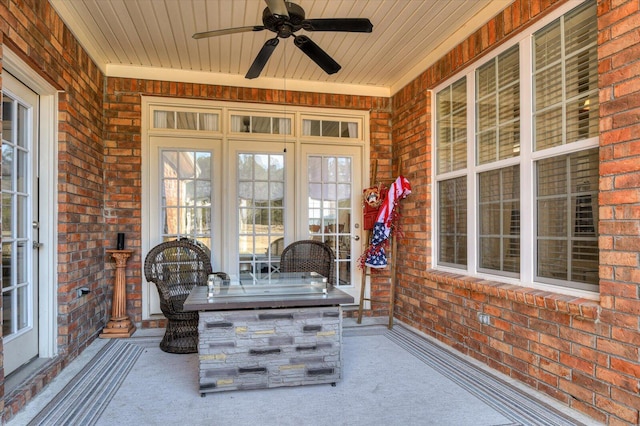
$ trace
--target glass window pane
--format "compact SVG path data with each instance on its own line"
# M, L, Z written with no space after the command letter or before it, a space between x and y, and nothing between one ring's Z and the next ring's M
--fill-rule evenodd
M14 254L12 249L13 245L11 242L2 242L2 276L3 280L2 283L2 287L5 288L9 287L13 285L12 276L13 276L12 265L12 255ZM4 309L11 306L11 303L3 305Z
M3 92L2 97L2 140L11 143L15 143L14 126L14 117L15 113L14 106L16 105L14 100L10 96Z
M195 205L200 206L211 206L211 197L212 189L210 180L200 180L195 182Z
M322 123L322 136L329 137L339 137L340 135L340 123L336 121L331 121L323 120Z
M177 129L193 130L197 130L197 114L194 112L186 112L178 111L176 115L177 117Z
M29 141L29 135L28 131L29 127L29 109L22 104L18 104L17 130L17 146L24 149L29 149L28 143Z
M238 259L238 265L240 273L250 271L258 276L275 272L279 269L279 257L271 255L270 248L273 243L284 236L284 199L285 187L284 154L238 154L238 164L241 171L238 184L238 210L239 224L238 241L240 255ZM255 206L255 208L245 208L248 206Z
M211 230L211 209L207 207L203 208L197 208L193 209L194 217L194 234L199 235L210 234Z
M14 215L13 210L13 198L11 194L3 193L2 196L2 233L3 239L7 238L11 238L13 235L13 219Z
M271 133L271 117L261 117L253 116L252 119L252 133L256 133L269 134Z
M182 180L180 184L180 189L178 195L178 206L194 206L195 190L195 181L191 180Z
M195 177L195 153L183 151L178 153L178 157L179 165L178 163L179 177L182 179Z
M440 264L446 264L456 266L464 266L467 262L467 208L466 204L467 194L466 177L461 177L453 179L439 182L438 187L439 206L438 217L439 239L439 256L438 260Z
M320 136L320 121L318 120L314 120L304 119L302 123L303 123L303 135L308 136Z
M351 158L345 157L338 159L337 164L337 182L351 182L352 179L351 174Z
M255 154L253 157L254 164L253 165L253 177L256 181L261 180L268 180L268 173L269 169L270 161L269 155L263 154Z
M552 147L562 145L562 112L561 108L556 108L535 115L535 144L534 149L537 151Z
M597 196L598 192L598 148L552 158L537 162L537 212L538 276L548 278L568 280L593 286L597 285L598 258L597 254L598 216Z
M212 156L210 152L195 152L196 164L196 173L195 178L209 180L211 179L211 164Z
M324 182L336 182L337 178L337 165L335 157L323 157L322 178Z
M7 143L2 143L2 191L13 191L12 183L13 185L13 167L14 147Z
M163 234L167 235L178 236L178 222L179 218L178 213L178 208L165 208L163 218Z
M199 113L199 129L205 131L219 131L219 117L217 114L207 113Z
M493 59L476 71L476 78L481 86L477 88L476 113L476 124L477 158L478 164L485 164L519 155L520 98L519 89L519 67L518 46L515 46Z
M436 149L437 167L438 173L442 173L461 169L466 167L466 134L467 130L466 113L466 78L462 78L441 91L436 96L436 108L437 114L436 119L437 133L438 137L436 145Z
M178 175L177 171L178 169L178 165L177 161L178 157L178 153L174 151L163 151L162 156L162 172L163 178L176 178Z
M271 180L284 181L284 157L279 155L271 155L270 158L270 164L269 175Z
M13 315L12 314L13 311L11 303L11 296L14 292L8 292L3 294L3 304L4 316L2 330L3 328L3 335L6 339L6 337L12 334L13 321L12 320Z
M153 117L154 124L154 128L171 129L175 129L175 120L173 111L169 111L155 110Z
M520 237L519 166L514 166L490 171L479 174L479 268L505 272L519 272L520 258L519 241Z
M322 168L321 170L322 161L322 157L316 156L309 156L307 162L308 160L308 171L307 169L308 180L313 182L317 182L321 180Z
M238 176L241 181L247 180L251 180L253 177L253 154L238 154Z
M30 230L32 227L28 224L27 220L28 205L29 199L26 195L22 194L18 194L16 197L17 206L16 215L16 238L23 238L25 239L29 237Z
M271 204L275 206L280 206L283 204L284 196L284 182L269 182L269 188Z
M597 23L595 2L585 2L584 4L548 25L534 34L534 130L534 150L540 150L598 136L599 114L598 89Z

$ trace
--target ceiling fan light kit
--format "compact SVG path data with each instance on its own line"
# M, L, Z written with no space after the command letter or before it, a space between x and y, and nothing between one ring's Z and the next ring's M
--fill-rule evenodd
M266 0L267 6L263 12L263 25L249 26L202 32L194 34L192 38L197 39L246 32L269 30L275 33L277 37L267 40L254 60L245 77L249 79L257 78L262 71L279 42L279 38L288 38L293 36L294 45L304 53L328 74L333 74L339 71L341 67L334 59L308 37L304 35L295 35L297 31L303 30L311 32L350 32L371 33L373 27L368 18L338 18L316 19L305 19L305 11L297 4L280 0Z

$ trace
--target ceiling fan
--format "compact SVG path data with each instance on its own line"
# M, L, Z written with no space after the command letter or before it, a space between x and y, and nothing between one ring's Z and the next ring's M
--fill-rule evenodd
M194 40L210 37L244 32L268 30L276 33L276 37L266 41L252 64L245 77L251 79L258 77L278 44L280 38L294 37L294 44L328 74L334 74L342 68L339 64L307 36L293 34L302 29L308 31L323 31L371 33L373 27L369 19L361 18L305 19L305 11L297 4L283 0L265 0L267 6L263 12L263 25L248 26L201 32L193 35Z

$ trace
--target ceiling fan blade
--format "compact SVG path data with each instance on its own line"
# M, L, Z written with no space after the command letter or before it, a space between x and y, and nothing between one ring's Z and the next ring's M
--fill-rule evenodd
M294 44L319 66L328 74L333 74L337 72L341 69L341 66L307 36L301 35L294 38Z
M264 0L267 4L267 6L273 15L284 16L289 17L289 16L285 0Z
M257 31L261 31L266 28L263 26L247 26L243 27L240 27L209 31L196 33L191 36L195 39L200 39L209 37L225 35L246 32Z
M310 31L326 31L349 32L354 32L371 33L373 26L368 18L346 18L334 19L328 18L326 19L309 19L302 22L303 29Z
M245 77L248 79L253 79L258 77L275 49L279 42L278 36L274 38L267 40L256 57Z

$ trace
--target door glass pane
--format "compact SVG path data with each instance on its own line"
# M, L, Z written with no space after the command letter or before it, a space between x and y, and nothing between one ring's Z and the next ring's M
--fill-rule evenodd
M331 281L338 285L351 285L351 274L350 270L351 258L351 239L350 235L352 212L351 198L353 189L352 185L353 177L352 159L348 157L326 156L309 156L307 161L308 167L308 192L309 196L308 205L309 231L312 239L324 241L332 248L336 256L336 262L335 275Z
M284 245L284 195L285 181L284 154L243 153L237 155L238 179L237 189L238 215L238 239L239 255L238 264L240 273L250 272L259 277L266 276L279 270L280 254Z
M8 144L2 144L2 189L3 191L12 189L13 179L13 162L14 150L12 146Z
M23 193L26 192L28 183L27 166L28 153L23 147L19 147L15 149L17 153L16 170L16 190Z
M31 216L30 206L32 198L30 194L31 186L29 174L31 170L30 144L32 135L30 131L31 109L24 104L3 93L2 174L2 227L3 307L4 337L8 337L26 328L31 326L30 307L32 292L32 284L29 280L28 268L31 263L32 248L30 240L31 236Z
M11 313L13 310L11 306L12 299L11 298L12 293L6 291L3 295L3 309L5 312L5 316L3 319L3 324L2 328L3 330L3 336L8 336L12 334L12 330L14 322Z
M211 203L212 197L212 153L207 151L173 150L164 150L161 155L161 161L162 179L161 183L162 199L161 203L163 226L163 240L172 239L184 236L198 240L210 248L212 213Z
M12 227L13 215L12 213L13 209L13 197L9 194L3 192L2 197L2 233L3 241L6 241L7 238L11 238L13 235L13 225Z
M17 331L21 330L29 326L29 312L30 288L27 284L17 289L17 311L16 309L17 317Z
M2 243L2 267L3 289L12 286L12 253L12 243ZM11 305L5 303L3 306L5 310Z

